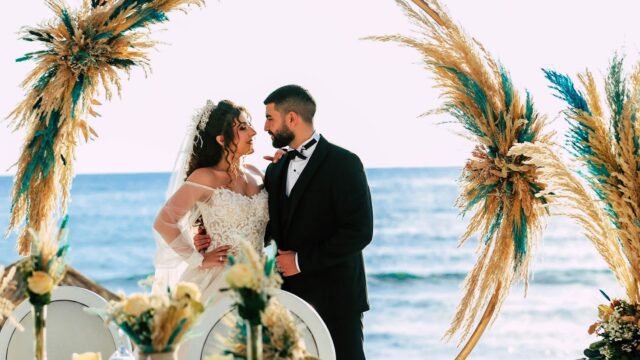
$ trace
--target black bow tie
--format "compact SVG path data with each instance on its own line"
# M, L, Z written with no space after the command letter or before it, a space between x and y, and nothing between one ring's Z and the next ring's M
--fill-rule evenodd
M298 157L306 161L307 157L307 156L303 155L302 152L295 149L288 151L286 155L288 159L288 160L292 160L293 158ZM302 151L308 150L310 148L316 144L316 139L313 139L310 141L302 147Z

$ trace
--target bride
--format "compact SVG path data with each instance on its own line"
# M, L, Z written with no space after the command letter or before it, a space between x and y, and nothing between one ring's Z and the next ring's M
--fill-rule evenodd
M157 216L154 225L156 233L157 250L155 262L156 272L153 292L160 292L172 287L179 281L189 281L199 286L203 301L210 299L225 285L223 272L228 255L236 255L240 239L248 240L259 252L263 249L265 229L268 221L268 196L263 187L263 175L258 169L242 162L243 157L253 152L252 140L256 133L248 119L249 115L246 109L228 100L224 100L215 105L209 100L194 118L192 129L187 135L168 190L170 197ZM198 227L211 237L211 245L201 253L195 250L192 239Z

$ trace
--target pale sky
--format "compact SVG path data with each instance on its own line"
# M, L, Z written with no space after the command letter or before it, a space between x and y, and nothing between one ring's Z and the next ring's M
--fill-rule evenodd
M192 113L207 100L230 99L248 107L257 130L255 155L247 161L265 167L261 155L273 153L268 137L262 130L264 115L263 99L275 88L290 83L300 84L310 90L318 104L316 127L329 140L358 153L367 167L462 166L473 144L453 133L460 128L436 124L450 118L417 117L441 104L429 73L422 69L417 52L391 44L359 40L364 36L409 33L409 22L392 0L209 0L206 9L193 8L188 14L172 13L168 23L152 28L152 37L163 42L151 55L152 73L146 79L141 69L134 70L129 81L124 74L122 97L104 103L97 109L103 117L89 120L101 138L77 148L76 173L171 171L178 148ZM637 1L521 1L491 0L477 1L449 0L444 2L455 19L509 69L518 90L528 88L534 97L538 110L555 119L563 104L552 97L540 68L548 66L572 75L588 66L601 78L614 51L625 51L629 66L637 61L640 42L637 21L640 5ZM17 32L21 26L34 25L52 16L43 0L22 0L5 4L5 11L0 12L0 39L2 50L0 61L0 117L6 116L25 94L17 85L34 66L32 62L14 63L17 57L40 48L18 39ZM24 132L11 133L6 121L0 124L0 174L12 174L16 169L7 170L17 159L23 140ZM550 126L562 133L565 127L561 119ZM76 7L81 1L73 0L69 3Z

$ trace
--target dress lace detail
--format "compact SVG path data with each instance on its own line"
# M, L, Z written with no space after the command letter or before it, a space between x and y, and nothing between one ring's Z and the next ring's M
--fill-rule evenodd
M224 273L225 269L221 266L201 268L202 256L196 252L193 243L193 237L195 233L194 221L201 216L207 233L213 240L207 252L223 245L231 245L230 254L235 255L239 253L240 240L246 240L259 252L263 251L266 226L268 219L268 195L265 189L250 197L224 188L213 188L193 182L185 181L166 203L157 217L153 227L159 236L156 258L156 280L153 291L165 291L167 286L171 287L179 281L188 281L198 285L202 293L203 299L215 298L221 288L225 287Z
M260 253L264 246L264 237L267 223L269 219L268 210L268 195L265 189L252 196L248 196L234 192L225 188L211 188L213 193L211 197L205 201L199 202L196 205L202 216L205 229L212 240L207 252L224 245L232 246L230 253L237 256L239 242L243 239L249 242Z
M259 253L263 251L266 226L269 218L268 211L268 194L264 189L254 196L248 196L223 188L212 188L186 181L185 184L195 185L205 190L211 196L204 196L193 205L196 211L192 212L201 215L205 229L212 240L210 247L205 251L209 252L222 245L231 245L230 254L235 255L239 253L240 240L245 240L252 244ZM190 265L180 277L180 281L188 281L198 285L202 293L202 298L205 300L217 298L220 289L226 286L224 278L225 269L221 267L205 268L195 265Z

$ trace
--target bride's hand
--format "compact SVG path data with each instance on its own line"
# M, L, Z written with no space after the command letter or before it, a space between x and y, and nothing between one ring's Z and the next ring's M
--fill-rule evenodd
M224 245L217 248L210 252L204 254L204 259L201 266L203 268L223 267L226 263L228 259L228 253L231 248L231 245Z
M272 163L276 163L287 153L286 151L282 149L277 149L274 155L275 156L265 156L263 157L264 159L272 162Z

